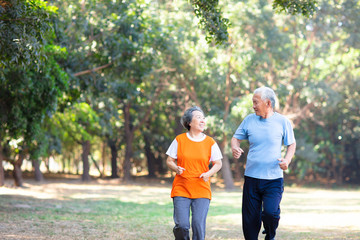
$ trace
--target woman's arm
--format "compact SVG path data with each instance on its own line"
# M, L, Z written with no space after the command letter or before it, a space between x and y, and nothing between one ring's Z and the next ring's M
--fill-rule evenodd
M185 170L185 169L179 166L177 166L176 161L177 160L171 157L169 155L166 161L166 163L169 169L176 172L176 174L181 175Z
M221 158L220 160L212 161L213 165L211 169L210 170L206 172L201 174L200 177L201 178L206 182L209 181L210 177L212 176L220 170L222 166L222 163Z

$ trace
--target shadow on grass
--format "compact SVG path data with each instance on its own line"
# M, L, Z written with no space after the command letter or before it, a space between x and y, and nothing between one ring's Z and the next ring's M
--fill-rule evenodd
M136 196L133 196L135 202L127 202L115 199L39 199L34 196L4 195L0 195L0 216L2 216L0 223L0 229L2 233L2 239L22 239L26 238L35 239L85 239L102 239L168 239L172 234L173 221L172 217L173 211L172 201L170 200L167 204L154 202L142 203L137 203ZM219 206L214 207L210 207L211 217L224 216L228 214L232 214L239 209ZM220 222L214 218L214 222L210 220L211 225L216 225ZM216 235L213 230L211 234Z

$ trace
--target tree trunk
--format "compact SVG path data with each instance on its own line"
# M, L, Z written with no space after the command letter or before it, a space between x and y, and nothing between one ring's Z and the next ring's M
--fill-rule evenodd
M92 160L95 166L99 173L100 177L101 179L102 177L103 176L99 166L95 159L94 158L90 152L91 161Z
M50 166L49 165L50 161L50 157L46 157L44 162L47 170L47 173L50 173Z
M90 146L90 142L89 140L82 142L82 148L83 150L82 155L83 167L83 171L82 180L85 181L90 181L91 179L89 173L89 162Z
M155 178L156 176L155 172L156 170L156 159L152 151L151 150L151 146L150 141L147 135L148 134L144 134L145 147L145 151L147 160L148 172L148 177L151 178Z
M22 171L21 168L23 161L24 155L20 153L18 157L18 160L12 165L14 166L13 175L15 183L15 187L16 186L22 187L23 185Z
M237 159L234 159L235 164L234 175L234 179L238 181L240 181L243 175L244 171L242 171L243 167L243 164L241 162L241 158Z
M125 153L125 158L123 164L123 179L125 182L131 180L131 167L132 147L134 135L133 129L130 117L130 105L129 103L124 105L124 122L126 146Z
M227 145L227 143L226 136L224 136L223 140L220 144L220 148L223 154L222 165L222 169L221 169L223 180L224 178L225 188L228 190L234 189L234 182L231 170L230 162L229 159L225 153L225 149Z
M184 131L184 128L180 122L181 118L182 117L176 116L175 119L175 121L177 124L174 130L175 137L176 136L180 134ZM185 111L184 109L183 113Z
M127 133L126 138L126 143L125 158L123 168L124 174L123 179L126 183L127 182L131 180L131 159L133 152L132 154L133 137L134 137L132 132L128 135Z
M228 190L234 189L234 183L232 174L230 164L230 162L226 154L225 155L224 153L222 163L223 161L222 168L222 173L225 185L225 188Z
M40 164L39 160L32 160L32 164L34 169L35 180L39 182L42 182L44 179L42 172L40 170Z
M166 173L167 172L167 168L165 167L164 166L164 162L165 162L163 158L162 158L160 154L158 154L158 157L156 163L158 173L161 174L161 175Z
M5 182L5 176L3 166L3 158L4 160L3 152L3 148L1 144L1 141L0 144L0 187L3 186L4 186ZM1 140L1 135L0 138Z
M68 158L67 154L68 155L67 153L66 155L61 157L62 168L61 173L65 173L66 163L66 159Z
M151 100L151 103L147 108L144 115L140 120L140 121L137 126L133 127L133 123L131 120L131 116L130 112L131 104L130 102L124 104L124 126L125 130L126 146L125 159L123 165L124 177L124 181L129 181L131 177L131 166L132 148L133 141L135 132L140 129L143 125L149 118L152 110L159 95L161 91L161 87L158 87L155 92Z
M0 150L0 187L4 185L6 183L4 182L5 180L3 166L3 161L1 149Z
M106 164L107 154L106 150L107 144L108 143L104 142L102 144L102 155L101 153L102 161L102 174L105 178L106 176Z
M119 178L118 172L117 161L117 150L116 143L113 139L109 139L108 142L108 144L111 150L111 166L112 170L111 174L111 178Z
M16 164L12 165L14 166L13 175L15 183L15 186L22 187L23 185L23 180L22 176L21 165Z

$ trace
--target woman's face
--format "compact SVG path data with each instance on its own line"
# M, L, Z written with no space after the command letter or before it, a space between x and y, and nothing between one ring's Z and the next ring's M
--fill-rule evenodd
M190 130L195 130L203 132L205 128L206 122L205 118L202 112L198 111L194 111L192 112L193 116L192 120L189 125L190 125Z

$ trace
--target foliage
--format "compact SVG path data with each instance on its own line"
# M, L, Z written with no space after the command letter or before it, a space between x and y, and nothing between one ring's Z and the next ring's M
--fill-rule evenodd
M50 16L55 16L56 12L56 8L47 6L45 2L41 1L1 1L0 34L1 39L0 46L2 54L0 57L0 111L1 117L0 133L5 149L12 149L7 144L16 141L16 148L11 152L7 152L5 155L17 154L21 150L27 149L32 157L37 158L43 150L43 138L46 134L42 132L41 126L46 116L50 117L57 107L58 99L62 97L63 92L67 89L68 76L59 65L58 62L66 58L66 49L62 48L51 43L52 36L51 31ZM46 57L46 64L43 62ZM44 38L48 38L46 42Z
M219 0L190 0L194 8L194 12L199 20L199 26L206 31L206 41L210 44L213 40L216 45L227 45L229 36L228 30L232 22L227 18L222 17L224 11L219 8ZM299 14L308 18L314 15L317 9L317 0L273 0L273 8L277 13L284 12L288 14L293 15Z
M273 3L273 9L274 9L279 12L285 12L292 15L300 14L307 17L313 16L317 10L316 5L318 1L314 0L290 0L292 1L286 0L274 0Z
M194 7L194 11L195 15L199 18L199 24L201 28L206 30L206 41L209 43L214 40L216 44L225 44L228 40L228 34L227 30L230 24L229 20L227 18L223 18L221 11L218 6L219 0L192 0L191 2Z
M356 182L360 177L358 171L360 151L353 146L359 143L359 55L359 35L356 24L359 20L360 12L357 1L345 0L334 2L324 1L318 2L319 10L310 19L298 14L277 15L267 0L231 1L222 1L220 10L217 1L195 1L191 2L199 14L205 14L205 9L213 13L209 18L226 16L232 24L227 26L226 47L209 44L220 32L225 33L225 26L218 22L207 25L208 19L194 13L187 1L165 2L127 1L81 1L69 0L52 2L59 7L58 14L52 17L54 31L41 51L46 51L48 65L37 68L28 64L26 69L14 64L1 72L1 133L9 141L22 141L26 138L35 147L46 145L58 154L60 141L63 155L74 159L76 141L83 139L102 142L113 140L116 144L119 155L118 163L124 163L127 158L132 167L147 167L146 156L153 156L158 167L164 166L165 152L172 139L183 130L178 120L185 109L193 105L201 106L208 117L208 127L206 133L214 137L224 148L224 153L230 160L230 168L234 174L245 164L244 159L234 160L229 149L228 142L243 118L252 111L251 94L255 88L265 85L272 87L278 95L276 110L290 118L293 122L298 142L298 151L288 173L300 179L312 180L322 178ZM211 34L205 28L221 27ZM205 30L198 28L197 16ZM94 145L93 150L99 152L99 146ZM58 110L53 118L51 112ZM49 153L38 151L40 155Z
M52 120L52 124L56 124L58 128L62 130L61 132L55 132L53 131L57 129L52 128L54 135L60 134L60 137L64 143L68 142L70 146L76 144L76 143L80 144L85 141L89 140L93 140L95 136L99 133L100 129L99 122L99 118L94 110L87 103L83 102L81 103L76 103L72 106L66 109L63 113L57 112Z
M0 78L1 81L0 96L1 135L6 134L10 139L22 137L28 143L35 139L40 130L41 124L46 116L50 116L56 110L58 98L60 98L67 87L67 82L68 78L66 73L60 68L56 61L57 60L65 57L65 50L53 45L47 45L45 51L48 57L47 65L41 66L39 71L35 70L25 69L21 67L15 68L8 68L3 70L3 74Z
M0 69L7 68L13 66L20 66L24 69L35 64L38 68L46 58L46 55L43 50L43 46L46 42L45 38L47 34L51 30L50 15L56 14L56 8L47 6L45 2L40 0L35 0L31 1L27 0L8 0L10 1L0 0L0 53Z

